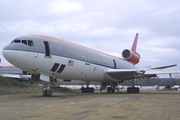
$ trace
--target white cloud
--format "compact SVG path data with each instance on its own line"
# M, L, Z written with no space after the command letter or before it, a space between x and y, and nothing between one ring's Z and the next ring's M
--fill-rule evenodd
M180 27L180 2L176 0L171 1L167 0L162 1L148 0L126 0L128 1L120 0L100 0L96 1L80 0L75 1L71 0L33 0L29 1L15 0L17 1L9 0L2 0L0 6L0 12L1 16L0 23L0 29L1 43L0 47L2 48L17 36L27 34L43 34L57 37L90 47L105 52L116 55L120 58L122 50L126 49L130 49L136 32L139 32L139 38L137 52L141 54L141 60L138 66L142 68L147 66L160 65L179 63L180 55L180 33L179 35ZM1 54L0 58L4 58ZM5 59L1 60L5 62Z
M79 3L72 1L64 0L58 1L60 0L53 0L55 1L51 1L47 3L48 8L50 11L50 13L61 14L66 14L75 12L80 11L84 9L82 4L80 3Z

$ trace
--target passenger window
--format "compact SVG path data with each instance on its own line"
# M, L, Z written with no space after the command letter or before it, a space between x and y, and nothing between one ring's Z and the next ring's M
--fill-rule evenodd
M27 41L26 40L22 40L22 43L26 45L27 45Z
M28 46L34 46L34 44L32 40L28 40Z

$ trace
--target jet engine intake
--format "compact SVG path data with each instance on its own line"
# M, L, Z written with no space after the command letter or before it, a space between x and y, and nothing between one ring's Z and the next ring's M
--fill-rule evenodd
M125 49L122 53L123 59L124 59L134 64L137 64L138 63L140 59L140 55L136 52L134 52L131 50Z

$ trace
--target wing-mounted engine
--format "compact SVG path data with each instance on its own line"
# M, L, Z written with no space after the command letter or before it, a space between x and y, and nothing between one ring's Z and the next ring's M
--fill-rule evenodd
M131 50L125 49L122 53L122 55L123 59L124 59L134 64L137 64L138 63L140 59L140 55L138 53Z

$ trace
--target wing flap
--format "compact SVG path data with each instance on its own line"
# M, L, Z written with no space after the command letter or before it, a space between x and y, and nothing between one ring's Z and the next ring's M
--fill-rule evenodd
M106 73L110 73L108 74L113 73L125 73L136 72L138 70L136 69L110 69L106 70Z

